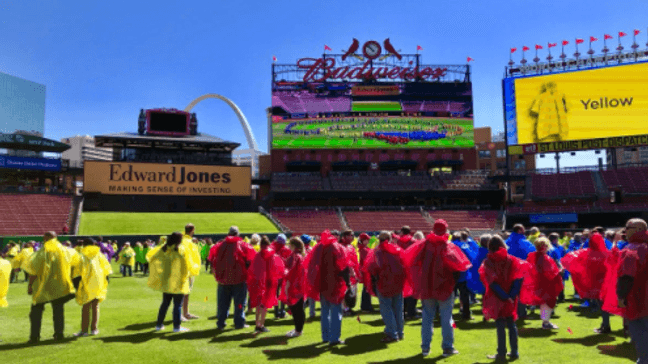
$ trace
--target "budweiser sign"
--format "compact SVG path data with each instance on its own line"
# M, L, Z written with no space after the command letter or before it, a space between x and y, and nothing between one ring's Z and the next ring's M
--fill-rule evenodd
M396 79L413 80L417 79L430 80L436 79L445 75L447 68L437 68L425 67L421 69L417 66L412 67L413 62L410 62L410 67L372 67L372 60L367 60L364 64L353 67L352 66L336 67L336 60L333 58L304 58L297 61L298 67L307 70L303 78L304 82L322 82L329 79L358 79L362 80L371 79Z

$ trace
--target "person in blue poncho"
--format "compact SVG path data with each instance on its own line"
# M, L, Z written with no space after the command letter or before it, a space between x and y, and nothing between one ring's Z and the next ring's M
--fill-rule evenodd
M602 234L604 237L604 241L606 246L608 250L611 250L613 246L614 236L615 238L615 232L612 230L608 230L603 234Z
M489 252L488 247L488 243L492 237L490 234L485 234L480 236L480 242L477 248L477 252L475 256L474 261L472 261L473 265L469 270L471 273L471 278L468 282L468 288L476 294L485 294L485 288L483 284L479 278L479 274L478 272L483 262L486 258Z
M584 249L589 247L589 241L591 233L592 232L588 229L584 229L582 233L581 239L582 243L583 243L581 248Z
M459 273L459 278L456 283L455 289L459 294L461 306L461 314L463 320L471 320L472 318L470 307L470 293L467 286L467 281L471 280L471 273L469 269L468 271ZM474 261L476 254L473 250L470 243L467 240L468 234L464 232L455 232L452 236L452 242L459 247L471 263Z
M580 249L583 248L582 237L582 233L577 233L575 234L574 234L573 238L570 242L569 246L567 250L567 254L572 252Z
M513 226L513 231L506 241L506 245L508 246L508 254L523 260L526 260L528 254L536 251L535 247L525 238L525 227L521 224L517 224ZM518 317L523 321L527 315L527 307L519 301L518 306Z
M558 233L551 233L548 237L552 247L547 253L556 263L560 268L561 266L560 261L567 253L564 247L559 244L560 237ZM565 301L564 289L562 290L558 297L558 302L560 303ZM567 276L566 273L563 273L563 282L567 280Z

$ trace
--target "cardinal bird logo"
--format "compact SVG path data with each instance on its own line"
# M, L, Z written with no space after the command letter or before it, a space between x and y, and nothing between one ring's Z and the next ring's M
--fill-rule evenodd
M353 54L359 49L360 43L356 38L353 38L353 42L351 46L349 48L344 55L342 55L341 59L344 60L349 56Z
M384 42L384 49L391 54L392 54L400 60L402 59L402 55L399 54L395 49L391 43L389 38L386 38Z

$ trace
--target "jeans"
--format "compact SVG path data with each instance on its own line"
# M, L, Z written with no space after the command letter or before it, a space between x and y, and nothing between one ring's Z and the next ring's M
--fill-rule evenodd
M307 301L309 309L309 316L311 317L315 317L316 315L316 313L315 300L311 298L308 298Z
M182 303L184 298L184 294L177 294L163 293L163 299L159 309L157 320L157 326L162 326L167 313L167 312L172 300L173 302L173 308L172 312L173 322L174 329L179 329L181 324L181 315Z
M150 263L144 263L142 266L142 271L144 275L148 274L149 264Z
M226 326L225 322L229 314L229 310L232 300L234 301L234 324L235 328L243 328L245 325L245 312L246 302L247 286L244 282L239 284L231 285L223 285L219 284L217 290L217 327L222 329Z
M342 304L334 304L328 301L321 294L320 298L321 306L321 324L322 340L325 342L334 343L340 341L342 320L343 314Z
M452 293L446 300L442 301L431 299L426 299L422 300L423 309L421 335L422 337L422 341L421 348L425 351L429 351L433 333L433 323L437 309L439 310L442 329L442 349L454 349L454 331L453 327L452 314L454 300L454 296Z
M143 269L142 267L142 263L136 261L135 264L134 268L134 272L137 272L142 270Z
M416 306L417 302L417 300L413 297L406 297L408 298L404 298L404 303L406 316L409 317L413 318L417 316Z
M123 277L130 276L132 276L133 272L132 271L132 267L129 265L122 265L122 271Z
M518 317L522 320L526 319L527 315L527 306L518 301L517 311L518 315Z
M48 302L52 305L54 328L54 339L62 339L64 335L64 325L65 321L64 312L64 303L67 302L68 296ZM40 335L42 323L42 317L46 303L41 303L31 306L29 317L30 317L30 339L36 341L40 340Z
M470 293L467 286L467 282L463 281L465 282L460 282L456 283L456 288L459 292L460 301L462 306L462 319L471 319L470 302Z
M637 364L648 364L648 316L633 320L628 320L628 327L631 337L636 349L638 357Z
M392 297L383 297L379 292L377 295L379 300L381 316L385 324L384 334L394 339L402 339L404 334L403 331L404 320L403 311L403 300L402 293Z
M205 271L208 272L210 271L211 266L211 262L209 260L205 260Z
M305 321L304 301L302 297L294 306L289 306L294 320L295 331L302 333Z
M286 314L285 309L285 305L283 302L279 302L274 308L274 314L275 318L281 318L285 317ZM281 289L282 285L282 280L279 280L277 288L277 296L281 295L280 294Z
M360 305L361 310L366 311L374 311L373 307L371 303L371 296L365 287L364 286L362 291L361 298L361 307Z
M497 336L498 344L497 351L497 355L501 357L506 357L507 350L506 341L506 327L508 327L509 333L509 340L511 348L511 355L514 356L518 355L518 333L517 328L515 322L511 316L506 318L500 318L496 320Z

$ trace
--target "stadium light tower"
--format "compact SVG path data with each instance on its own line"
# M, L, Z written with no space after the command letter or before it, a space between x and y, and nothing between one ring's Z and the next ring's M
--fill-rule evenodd
M238 152L249 153L251 157L251 167L252 173L255 177L257 173L257 160L258 156L263 154L263 152L259 151L256 141L248 122L245 116L237 105L233 101L228 98L218 94L205 94L192 101L183 111L189 112L199 103L206 99L210 98L222 100L229 106L230 106L237 116L244 131L248 144L248 150L242 150Z

